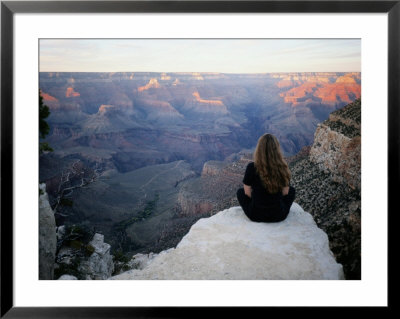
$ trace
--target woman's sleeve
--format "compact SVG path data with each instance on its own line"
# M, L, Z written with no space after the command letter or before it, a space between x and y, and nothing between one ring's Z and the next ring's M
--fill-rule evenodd
M249 163L246 168L245 175L244 173L243 184L251 186L253 184L254 178L254 172L255 168L254 167L254 163Z

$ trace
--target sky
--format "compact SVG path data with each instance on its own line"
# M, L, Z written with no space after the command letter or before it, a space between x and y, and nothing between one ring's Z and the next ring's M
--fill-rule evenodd
M206 72L239 73L298 72L361 72L361 39L356 39L39 39L39 51L40 55L39 68L40 72Z

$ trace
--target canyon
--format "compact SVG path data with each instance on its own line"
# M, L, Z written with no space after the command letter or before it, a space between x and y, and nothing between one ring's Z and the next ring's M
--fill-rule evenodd
M254 74L188 73L136 73L132 72L106 73L42 73L40 75L40 88L44 101L51 111L48 121L51 130L46 140L55 151L39 156L39 181L45 183L50 203L55 212L56 225L84 225L104 235L104 241L110 244L112 253L118 252L131 256L138 253L159 252L175 246L197 220L237 204L235 193L259 136L266 132L276 135L287 159L300 153L298 163L306 157L312 168L336 177L334 183L346 183L355 193L358 189L356 176L343 176L350 168L342 165L335 172L328 159L341 157L332 153L322 161L321 154L326 154L323 144L312 152L314 161L308 160L309 152L303 148L314 144L315 130L320 130L321 141L329 135L329 144L343 135L337 127L350 124L339 114L332 113L360 97L361 91L361 73L276 73ZM348 158L353 158L352 168L357 166L357 137L337 147L337 154L345 150ZM334 132L326 135L323 127L330 127ZM322 128L318 125L329 118ZM62 188L67 190L60 196Z

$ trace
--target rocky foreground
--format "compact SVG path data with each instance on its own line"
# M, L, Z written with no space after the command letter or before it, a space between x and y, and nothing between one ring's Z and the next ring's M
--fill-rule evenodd
M305 212L298 204L294 203L287 219L279 223L256 223L249 220L245 215L240 207L233 207L218 213L211 217L201 219L192 226L189 232L180 242L176 248L169 249L158 254L140 255L134 256L138 261L136 268L110 278L114 280L163 279L169 280L173 279L196 280L206 279L257 280L294 280L298 279L309 280L344 279L342 266L336 262L330 249L327 235L318 228L311 215Z

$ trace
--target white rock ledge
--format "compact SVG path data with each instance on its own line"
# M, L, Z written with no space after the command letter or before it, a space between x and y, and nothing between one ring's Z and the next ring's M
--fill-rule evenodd
M221 280L225 279L236 280L333 280L344 279L342 265L336 262L329 248L328 238L325 232L318 228L311 215L303 210L298 204L293 203L290 213L285 221L278 223L257 223L249 220L240 207L233 207L218 213L212 217L200 219L191 228L189 232L176 247L152 256L142 269L134 269L110 278L112 280L164 279L199 280Z

